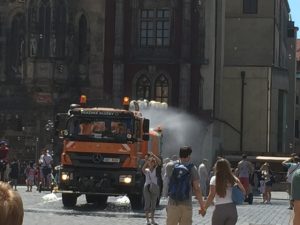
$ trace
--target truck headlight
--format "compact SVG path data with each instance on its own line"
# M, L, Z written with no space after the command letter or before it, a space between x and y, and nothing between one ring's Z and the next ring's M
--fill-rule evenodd
M66 181L70 179L70 178L69 174L65 173L62 173L61 178L63 181Z
M130 175L120 175L119 180L120 183L130 184L132 181L132 176Z

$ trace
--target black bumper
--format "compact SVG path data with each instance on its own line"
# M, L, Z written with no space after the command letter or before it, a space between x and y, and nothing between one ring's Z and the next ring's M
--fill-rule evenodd
M141 194L143 189L144 181L144 177L141 171L134 170L116 169L117 170L109 169L83 168L65 167L61 168L58 174L58 192L74 193L83 194L97 194L110 195L137 194ZM120 175L132 175L132 182L129 184L119 182ZM64 181L60 178L62 174L68 174L70 179Z

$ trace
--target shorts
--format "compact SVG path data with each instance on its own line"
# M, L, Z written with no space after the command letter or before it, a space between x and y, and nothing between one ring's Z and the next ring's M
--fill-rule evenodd
M169 225L174 225L180 223L178 224L187 225L192 225L192 220L193 214L192 205L179 204L175 205L169 203L171 202L169 202L166 208L167 214L166 224Z
M44 178L48 176L51 172L51 168L47 167L43 167L42 170L43 176Z
M265 181L263 180L260 181L260 186L259 191L262 193L266 192L265 191Z
M268 187L272 187L272 183L274 183L272 181L268 181L264 184Z
M245 189L247 191L249 188L249 177L239 177L240 181Z
M291 191L292 199L295 200L300 200L300 169L299 169L295 171L293 175L291 186Z

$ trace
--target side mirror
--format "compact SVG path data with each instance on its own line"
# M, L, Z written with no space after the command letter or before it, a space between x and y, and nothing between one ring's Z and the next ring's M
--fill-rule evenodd
M66 124L69 117L70 116L66 113L58 113L56 116L54 124L54 129L57 136L58 134L59 138L62 134L64 129L66 129Z
M143 134L143 140L145 141L149 141L149 134Z
M59 132L59 136L58 134L59 138L61 138L62 139L69 136L69 134L67 130L60 130Z
M148 119L144 119L143 122L143 133L148 134L149 132L150 124L150 120Z

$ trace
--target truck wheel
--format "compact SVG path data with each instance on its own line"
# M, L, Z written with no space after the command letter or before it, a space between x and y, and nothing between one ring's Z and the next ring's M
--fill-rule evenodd
M132 210L142 210L144 206L144 201L143 194L139 194L141 195L129 195L128 197L130 200Z
M76 205L77 201L77 196L75 194L71 194L63 193L62 196L62 201L64 206L67 207L74 207Z
M97 195L96 199L98 207L98 208L103 209L105 209L107 205L108 196L102 196L104 195L100 196L102 195L98 196Z
M97 196L96 195L92 195L86 194L86 202L89 203L96 203L97 201Z
M39 182L38 187L39 194L40 192L41 194L43 187L42 182Z

